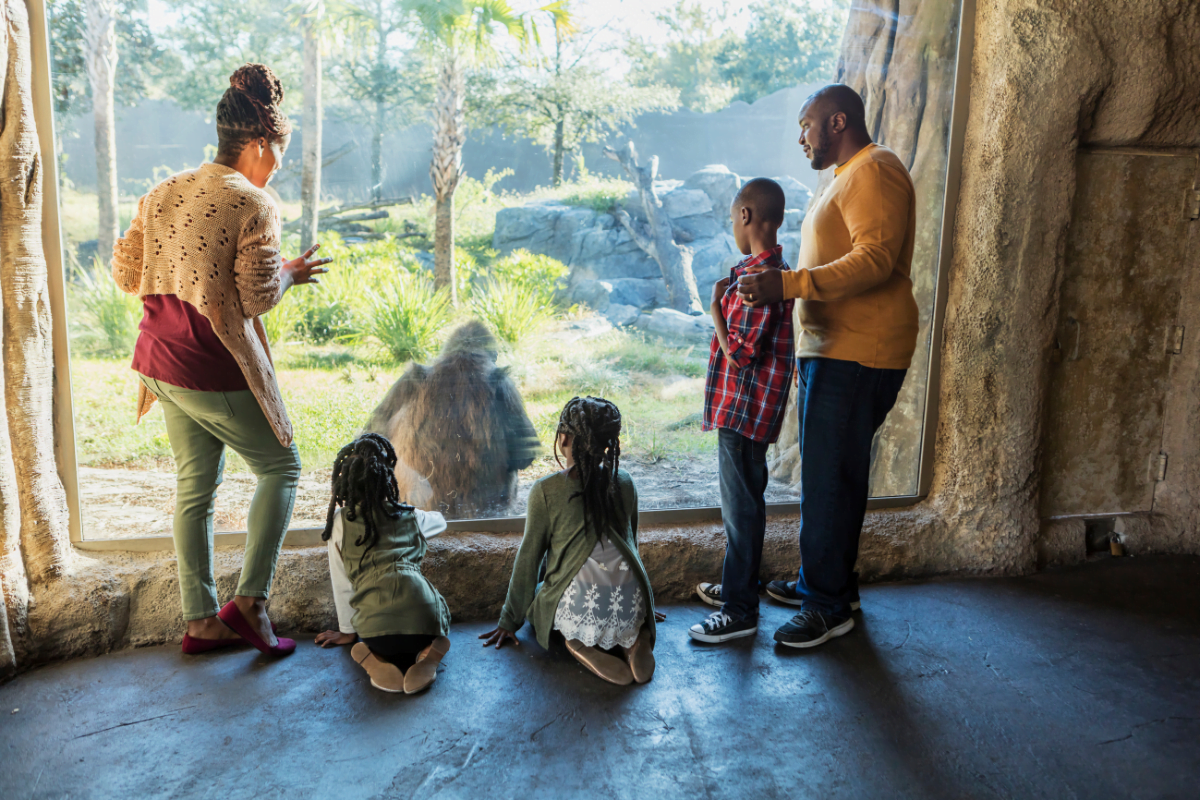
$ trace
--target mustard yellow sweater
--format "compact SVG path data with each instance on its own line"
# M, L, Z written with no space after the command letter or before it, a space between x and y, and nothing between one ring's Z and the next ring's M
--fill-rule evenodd
M128 231L114 245L112 268L115 281L124 292L143 298L149 295L174 295L193 306L212 323L215 334L234 356L279 441L286 447L292 442L292 429L278 388L265 332L259 316L274 307L282 297L280 242L281 229L278 211L273 199L232 168L210 163L166 179L139 200L137 213ZM157 398L143 386L139 391L137 420L150 409Z
M871 144L835 170L835 179L811 208L805 220L797 269L783 273L785 298L798 298L797 315L802 332L796 346L797 357L821 357L858 362L871 368L908 369L916 346L918 315L910 276L915 236L915 193L909 173L897 156L885 147Z

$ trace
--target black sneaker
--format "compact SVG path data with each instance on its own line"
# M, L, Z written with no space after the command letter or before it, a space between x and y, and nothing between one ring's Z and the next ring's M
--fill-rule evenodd
M736 638L746 637L755 635L757 631L757 619L749 618L742 620L735 620L720 610L712 614L702 622L689 627L689 635L695 640L708 643L717 643Z
M696 586L696 593L701 601L720 609L723 605L720 583L714 583L702 582Z
M795 594L795 581L790 582L777 580L768 582L766 589L767 595L784 604L796 606L802 605L802 599ZM854 600L849 603L850 611L858 611L862 608L859 600Z
M813 609L803 610L775 632L774 638L777 643L785 646L799 648L808 648L817 646L832 638L844 635L854 628L854 621L852 616L838 617L824 614Z

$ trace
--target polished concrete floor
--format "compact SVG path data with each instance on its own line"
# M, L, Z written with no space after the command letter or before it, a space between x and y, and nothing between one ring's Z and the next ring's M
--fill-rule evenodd
M787 798L1200 798L1200 558L1138 558L1100 560L1078 568L1017 579L956 579L865 587L859 627L849 635L808 653L774 647L770 633L790 615L786 608L766 604L759 637L720 647L693 645L684 633L707 607L674 605L659 632L659 673L649 685L618 689L586 674L558 644L543 652L525 630L520 648L483 652L474 637L490 625L456 625L444 669L430 693L409 698L372 691L346 649L323 652L306 639L292 658L273 663L248 650L186 658L174 646L143 649L41 668L0 687L0 795L7 800L68 797L343 798L458 797Z

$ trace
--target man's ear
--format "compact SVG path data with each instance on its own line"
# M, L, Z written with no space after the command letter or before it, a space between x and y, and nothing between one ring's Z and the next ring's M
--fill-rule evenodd
M834 113L830 118L829 122L831 131L835 133L841 133L846 129L847 123L847 118L845 113L840 111Z

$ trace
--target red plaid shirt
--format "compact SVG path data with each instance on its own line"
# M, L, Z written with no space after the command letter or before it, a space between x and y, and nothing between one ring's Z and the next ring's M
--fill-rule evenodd
M773 443L778 439L794 370L793 299L758 308L745 306L737 291L738 278L750 268L763 265L774 266L782 270L790 269L781 257L782 247L777 247L744 260L731 270L729 285L720 304L728 330L729 359L724 353L714 333L706 379L703 430L728 429L757 442Z

